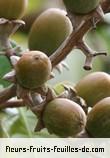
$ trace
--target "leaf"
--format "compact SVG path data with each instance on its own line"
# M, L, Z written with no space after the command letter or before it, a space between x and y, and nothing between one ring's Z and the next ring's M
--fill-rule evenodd
M1 84L5 87L9 85L10 83L2 79L3 76L11 70L11 68L9 60L8 61L7 57L3 56L0 56L0 84Z

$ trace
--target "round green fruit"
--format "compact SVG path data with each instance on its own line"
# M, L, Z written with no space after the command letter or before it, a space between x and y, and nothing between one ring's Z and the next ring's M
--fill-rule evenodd
M92 137L101 138L110 138L110 97L106 97L108 98L105 98L97 103L89 113L87 119L87 121L86 128L88 132Z
M67 137L71 136L73 137L75 136L84 129L86 122L86 116L82 108L76 103L67 99L61 98L57 98L53 100L46 105L43 115L43 121L46 128L48 129L49 133L52 133L57 135L61 137Z
M87 105L93 107L97 102L106 97L109 97L110 95L110 75L106 73L102 72L95 72L91 73L86 76L82 79L76 84L75 88L77 92L77 96L78 95L84 99L86 101Z
M27 6L28 0L0 0L0 18L5 18L10 20L17 19L22 17Z
M30 32L28 41L29 49L32 50L38 50L43 52L49 56L58 48L67 37L72 31L72 25L69 19L66 15L66 12L62 10L53 8L51 9L49 9L42 13L35 21L32 27Z
M43 53L39 51L30 51L26 53L22 55L22 56L15 66L16 76L17 79L19 83L22 86L29 89L33 89L38 87L45 83L49 78L50 77L51 69L51 63L48 57Z
M90 12L96 8L99 4L101 0L63 0L64 3L67 9L68 10L72 12L72 13L81 14L86 14Z

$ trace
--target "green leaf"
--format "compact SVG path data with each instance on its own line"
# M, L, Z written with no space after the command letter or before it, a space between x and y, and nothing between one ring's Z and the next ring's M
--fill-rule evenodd
M5 87L9 85L10 83L2 79L3 76L11 70L11 66L9 60L8 61L7 57L3 56L0 56L0 84L1 84Z

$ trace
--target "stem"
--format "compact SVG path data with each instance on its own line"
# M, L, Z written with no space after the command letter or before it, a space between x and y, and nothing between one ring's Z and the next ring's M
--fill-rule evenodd
M11 100L13 101L8 101L1 104L0 105L0 111L1 109L10 108L15 108L24 107L25 106L23 101L21 100Z
M83 131L77 135L77 138L91 138L90 135L89 136L86 130L85 130Z
M20 26L26 24L21 20L9 20L4 18L0 18L0 45L1 51L3 51L5 56L7 57L11 64L10 57L11 56L14 54L15 54L15 50L14 49L10 49L12 48L11 43L9 37L10 39L10 36L16 32Z
M77 49L78 47L81 51L82 49L82 52L85 54L86 58L84 66L85 71L86 70L91 70L92 68L92 62L93 58L99 55L107 55L106 52L97 52L93 50L83 41L79 41L77 45Z
M5 102L11 98L16 96L16 85L12 85L6 88L1 91L0 92L0 104L4 103Z
M83 37L85 34L86 33L91 29L93 28L93 16L97 17L96 18L95 23L96 25L100 20L101 22L101 17L96 11L95 13L90 15L92 16L88 19L89 18L85 19L85 21L81 26L80 28L74 31L73 29L73 31L66 41L64 41L64 43L57 49L55 53L53 53L50 57L51 63L52 61L52 66L54 67L58 64L63 60L64 60L66 56L70 53L75 46L77 46L78 41L83 39ZM107 0L105 1L101 4L101 6L104 12L108 12L110 9L110 2Z

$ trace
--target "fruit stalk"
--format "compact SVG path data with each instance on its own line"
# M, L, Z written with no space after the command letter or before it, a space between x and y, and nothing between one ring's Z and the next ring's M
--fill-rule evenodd
M13 100L11 101L7 101L2 104L0 104L0 110L4 109L5 108L14 108L17 107L15 108L24 107L25 104L24 103L22 100Z
M10 56L14 54L14 50L12 49L11 44L9 39L11 35L15 33L20 26L24 24L25 23L21 20L11 20L11 21L7 19L1 18L0 19L0 50L2 53L0 54L6 55L9 60L10 60Z
M5 102L11 98L15 96L16 96L16 85L12 85L0 91L0 104L4 103Z

